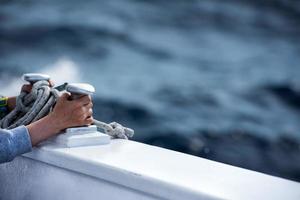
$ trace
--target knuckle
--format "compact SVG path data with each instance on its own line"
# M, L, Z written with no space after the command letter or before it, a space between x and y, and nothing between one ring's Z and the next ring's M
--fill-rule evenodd
M85 121L89 124L91 124L93 122L93 118L89 118Z
M93 103L91 101L88 105L89 108L92 108L93 107Z

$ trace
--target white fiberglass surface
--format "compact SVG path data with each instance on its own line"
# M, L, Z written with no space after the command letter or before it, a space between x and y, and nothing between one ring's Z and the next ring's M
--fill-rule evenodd
M243 169L172 151L131 141L119 140L114 140L108 145L104 145L74 148L60 148L53 146L45 146L36 153L28 156L37 159L41 159L42 161L92 176L103 179L140 190L144 192L159 194L159 193L166 194L165 189L182 194L193 194L230 199L244 199L265 198L280 199L284 198L293 199L300 197L300 184L298 183Z

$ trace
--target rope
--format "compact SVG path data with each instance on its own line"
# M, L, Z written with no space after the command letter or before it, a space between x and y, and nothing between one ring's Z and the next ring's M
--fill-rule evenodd
M95 125L99 128L105 131L103 132L109 135L113 138L127 139L133 136L134 134L134 130L130 129L131 128L124 127L120 124L116 122L113 122L109 124L107 124L103 122L96 120L94 120L93 123Z
M60 95L60 91L64 89L66 85L59 86L55 88L51 88L48 81L39 81L34 83L32 88L31 93L23 92L17 97L16 106L14 110L13 110L0 121L0 128L11 129L17 127L21 125L27 125L42 118L50 113ZM120 123L113 122L109 124L94 119L93 124L95 125L113 138L127 139L133 136L134 132L131 128L123 127Z
M23 92L17 97L16 106L14 110L13 110L0 121L0 128L11 129L17 127L21 125L27 125L35 121L36 121L45 116L50 112L55 103L57 98L58 98L59 94L58 90L54 89L55 88L50 88L48 81L41 81L34 83L32 88L31 93Z

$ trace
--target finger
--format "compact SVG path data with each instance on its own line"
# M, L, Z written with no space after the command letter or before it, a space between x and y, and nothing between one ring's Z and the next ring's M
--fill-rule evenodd
M89 109L93 107L93 103L91 102L87 103L89 104L82 105L85 107Z
M93 110L90 108L87 113L87 116L90 117L93 115Z
M93 115L93 109L91 108L83 107L79 108L81 109L81 112L78 112L82 114L80 114L83 118L84 119L90 117Z
M93 123L93 117L87 117L89 118L84 118L86 119L82 120L76 124L76 126L80 126L89 125Z
M93 123L93 117L92 116L88 118L85 120L86 125L89 125Z
M80 102L81 105L85 105L90 103L92 100L90 95L85 95L81 97L75 100L75 101Z
M24 84L22 87L21 91L29 93L31 92L32 86L31 84Z
M54 83L52 80L48 80L49 84L50 87L54 87L55 84Z

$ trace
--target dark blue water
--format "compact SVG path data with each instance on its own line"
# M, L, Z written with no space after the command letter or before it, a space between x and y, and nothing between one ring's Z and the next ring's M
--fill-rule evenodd
M98 89L94 99L95 118L109 122L118 121L135 129L136 133L135 140L274 175L300 181L300 57L300 2L291 0L257 0L253 1L235 0L220 1L216 0L163 1L163 0L142 1L124 0L96 1L25 0L21 1L0 1L0 74L1 92L7 94L15 94L20 86L19 77L26 72L48 72L57 83L68 81L80 81L92 83Z

